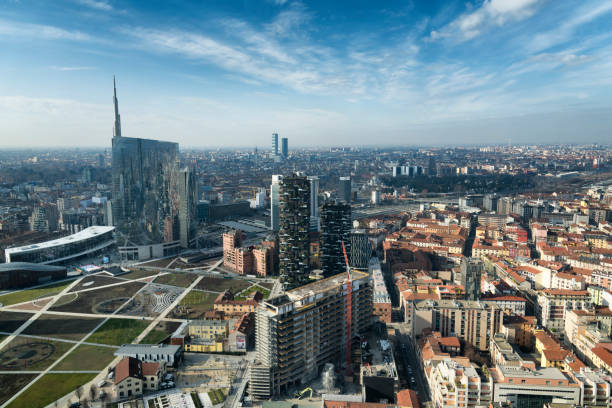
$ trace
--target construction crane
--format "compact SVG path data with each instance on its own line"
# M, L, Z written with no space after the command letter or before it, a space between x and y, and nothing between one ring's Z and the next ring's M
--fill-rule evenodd
M309 400L312 400L313 393L313 389L310 387L308 387L303 390L295 393L295 397L299 400L301 400L308 391L309 393Z
M347 293L346 308L347 318L346 349L346 376L348 377L352 376L351 347L351 330L352 308L351 301L352 296L351 277L350 268L346 251L344 241L341 241L342 248L345 260L346 265L347 277Z

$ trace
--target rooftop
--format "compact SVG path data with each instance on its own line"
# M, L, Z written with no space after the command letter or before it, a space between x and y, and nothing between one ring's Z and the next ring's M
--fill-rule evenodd
M6 249L5 252L9 254L39 250L46 248L51 248L73 243L90 239L102 234L115 230L115 227L109 226L93 226L84 229L74 234L53 240L42 242L40 243Z
M123 344L115 353L115 355L145 354L154 354L161 355L159 354L173 355L180 350L181 346L177 345L168 345L164 344L158 345L134 344Z

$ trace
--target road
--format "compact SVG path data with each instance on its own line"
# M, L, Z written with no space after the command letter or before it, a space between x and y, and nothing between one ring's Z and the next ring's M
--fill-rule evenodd
M413 341L408 341L401 344L400 349L397 354L400 356L402 364L404 367L404 375L408 382L408 387L417 391L421 401L425 402L430 400L429 389L424 373L421 369L421 366L418 360L418 354L414 347L416 347ZM416 383L410 383L410 377L415 377ZM408 366L411 369L411 373L408 372Z

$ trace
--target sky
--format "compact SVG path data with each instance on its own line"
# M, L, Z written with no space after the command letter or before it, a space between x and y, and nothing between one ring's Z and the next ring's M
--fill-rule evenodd
M0 0L0 147L110 147L113 123L112 84L116 76L123 135L174 141L185 147L209 148L238 147L270 149L271 132L289 138L289 146L381 146L515 144L524 143L611 143L612 131L612 1L596 0L440 0L304 1L282 0L125 1L111 0Z

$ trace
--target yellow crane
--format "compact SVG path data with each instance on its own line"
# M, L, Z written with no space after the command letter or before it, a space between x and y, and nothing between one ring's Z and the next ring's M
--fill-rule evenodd
M299 399L302 399L306 393L309 393L309 398L308 396L309 402L312 398L313 394L313 389L310 387L308 387L303 390L295 393L295 397Z

